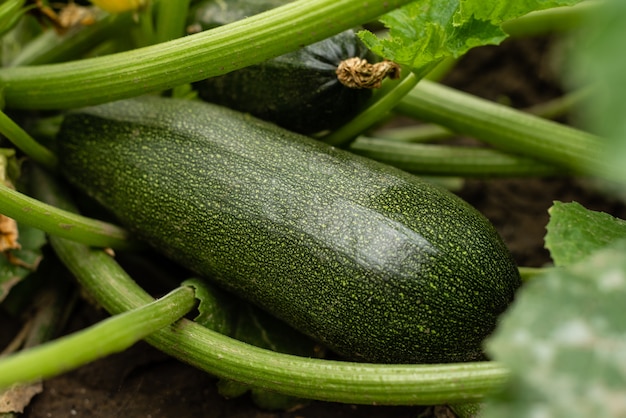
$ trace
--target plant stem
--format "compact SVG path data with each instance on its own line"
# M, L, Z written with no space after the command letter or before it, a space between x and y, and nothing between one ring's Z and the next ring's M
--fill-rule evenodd
M44 32L25 46L13 60L10 64L11 67L33 65L41 65L78 59L84 54L97 46L104 41L128 31L134 23L130 14L126 13L114 16L110 15L99 20L92 25L82 28L77 32L72 32L61 36L51 30Z
M360 137L351 144L350 150L354 153L368 157L416 174L446 176L475 177L506 177L543 176L561 174L565 174L565 170L529 158L517 156L486 148L407 143L382 139L364 137Z
M409 143L424 143L436 141L442 139L447 139L455 135L447 129L439 125L431 124L419 124L417 125L413 125L390 128L384 128L375 132L374 133L375 137L381 139Z
M508 21L503 24L503 30L512 37L526 37L556 32L562 32L578 28L591 11L597 8L601 2L597 1L584 1L573 6L556 7L540 11L532 12L519 18Z
M100 322L88 328L57 340L25 350L0 360L0 388L5 388L18 383L25 383L44 378L48 378L70 370L107 355L122 351L154 332L180 319L197 304L191 287L180 287L160 299Z
M410 0L393 0L381 2L364 2L360 0L298 0L260 14L204 32L180 38L167 42L130 51L66 63L19 68L0 68L0 80L4 86L6 107L28 109L58 109L92 105L167 89L183 84L223 74L288 52L374 19L378 16L410 2Z
M137 244L132 242L127 231L117 226L97 220L92 219L48 205L40 201L27 196L0 183L0 213L14 219L19 222L42 230L50 234L74 240L83 244L116 249L124 249L135 248Z
M390 91L382 96L352 120L345 125L323 138L323 141L334 146L344 146L353 140L358 136L383 118L388 112L392 110L405 95L415 87L419 80L418 76L411 72L399 83Z
M384 365L334 361L292 356L254 347L209 330L191 321L183 320L146 337L147 341L164 352L198 368L220 377L261 388L299 397L339 402L369 404L435 404L451 402L469 402L483 398L487 394L498 390L508 378L509 371L495 362L464 363L436 365ZM114 260L103 252L51 236L52 246L60 258L74 274L82 286L88 290L95 300L111 313L116 314L144 305L152 300L123 270ZM58 206L67 206L68 202L60 202L61 196L54 195L43 179L39 197Z
M155 37L155 43L164 42L181 37L185 34L185 27L190 0L179 0L175 1L161 1L156 5L157 13L157 17Z
M493 145L498 148L559 166L578 174L599 173L601 168L605 170L602 151L602 141L594 135L541 118L427 81L423 80L396 106L399 112L421 120L436 123L458 133L469 135Z
M553 267L545 267L541 268L533 267L519 267L518 269L521 277L524 282L534 279L535 277L545 273L555 268Z
M0 110L0 133L12 142L15 146L26 154L33 160L39 163L50 170L56 170L58 163L57 157L48 149L43 146L36 141L25 131L4 113Z

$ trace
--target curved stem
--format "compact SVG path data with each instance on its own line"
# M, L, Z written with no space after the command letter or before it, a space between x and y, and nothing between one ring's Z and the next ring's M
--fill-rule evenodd
M58 160L54 153L37 142L25 131L4 113L5 112L0 111L0 132L18 148L30 157L30 158L51 170L56 170L58 164Z
M10 188L0 182L0 213L14 219L19 222L42 230L50 234L66 238L89 245L119 249L127 249L137 246L130 239L127 231L117 226L97 220L92 219L54 207L32 198Z
M417 76L411 72L389 92L383 95L366 109L345 125L323 138L323 141L334 146L342 146L347 144L380 120L397 105L400 100L415 87L419 80Z
M285 53L376 18L380 15L405 4L411 0L397 0L369 2L358 0L299 0L260 14L204 32L155 45L126 52L72 62L31 67L0 68L0 80L4 87L6 107L29 109L57 109L92 105L167 89L183 84L226 73Z
M490 148L451 146L413 143L365 137L360 137L351 144L350 151L374 159L416 174L427 175L470 177L515 177L542 176L566 174L564 169L528 158L505 153Z
M453 402L471 402L499 389L509 376L509 371L496 362L465 363L436 365L388 365L345 362L298 357L257 348L212 331L188 320L184 320L171 327L165 328L147 337L147 341L164 352L214 375L258 387L300 397L338 402L372 404L435 404ZM60 258L95 299L113 315L150 303L152 298L135 283L114 260L103 252L51 236L52 246ZM43 183L39 197L55 205L68 205L60 200Z
M400 102L396 109L403 114L422 120L439 124L455 132L470 135L493 145L498 148L549 163L556 164L575 173L598 173L606 169L603 157L603 143L600 138L586 132L513 109L431 82L423 80Z
M122 351L152 333L180 319L197 304L191 287L180 287L158 300L141 306L100 322L88 328L39 346L25 350L13 355L0 359L0 388L5 388L17 383L24 383L57 375L70 370L107 355Z

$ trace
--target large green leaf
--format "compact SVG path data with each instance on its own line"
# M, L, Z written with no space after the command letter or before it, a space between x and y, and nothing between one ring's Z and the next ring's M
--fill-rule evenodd
M419 0L391 12L380 19L389 29L389 36L383 39L377 37L369 32L364 31L359 34L370 49L383 57L411 67L415 70L423 69L444 58L461 56L470 49L477 46L500 43L507 36L500 26L503 22L526 14L533 11L559 6L576 4L582 0L527 0L512 2L505 0L484 1L480 0L453 0L449 1L429 0Z
M575 202L569 203L555 202L549 210L550 218L545 239L546 248L550 251L551 256L557 266L567 266L577 262L599 249L611 243L626 237L626 221L614 217L606 213L592 211L587 209Z
M503 317L500 326L486 344L487 351L496 360L506 365L512 372L513 378L502 393L488 402L484 411L484 418L507 417L626 417L626 322L624 318L624 303L626 296L626 240L621 240L568 268L555 269L530 282L520 291L514 304Z

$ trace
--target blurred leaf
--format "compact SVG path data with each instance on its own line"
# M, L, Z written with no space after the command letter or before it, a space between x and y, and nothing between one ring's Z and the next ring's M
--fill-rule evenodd
M552 258L557 266L565 266L574 264L592 253L619 239L626 238L626 221L614 217L606 213L592 211L587 209L575 202L569 203L555 202L549 210L550 218L545 239L546 247L550 252Z
M626 54L624 54L624 39L626 39L626 2L622 0L607 0L601 2L587 15L581 33L577 34L574 60L569 66L572 78L576 84L585 86L592 85L594 89L591 99L587 101L581 114L588 128L601 135L610 139L607 145L607 162L601 174L622 184L626 183L626 117Z
M500 326L486 344L487 350L494 360L501 362L511 370L513 378L502 393L489 401L484 410L483 418L508 417L613 417L626 416L626 324L624 320L624 303L626 296L626 240L621 240L613 245L595 253L581 262L566 269L552 270L522 288L510 310L504 314Z

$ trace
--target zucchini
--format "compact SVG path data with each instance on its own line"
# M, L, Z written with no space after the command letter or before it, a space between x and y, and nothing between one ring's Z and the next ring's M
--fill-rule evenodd
M371 88L350 87L338 78L337 69L345 60L357 58L372 62L377 59L364 45L352 29L276 58L220 76L207 79L193 84L201 99L254 115L299 133L310 134L336 129L354 117L362 110L372 94ZM202 29L209 29L276 6L277 1L245 2L231 0L218 4L214 2L207 3L196 15L196 24Z
M402 171L335 148L236 111L198 101L148 97L110 103L66 114L58 138L62 170L68 180L110 210L129 229L171 258L222 287L250 301L348 359L389 363L425 363L482 360L481 341L494 329L498 317L512 300L521 280L512 257L491 224L481 214L454 194Z

